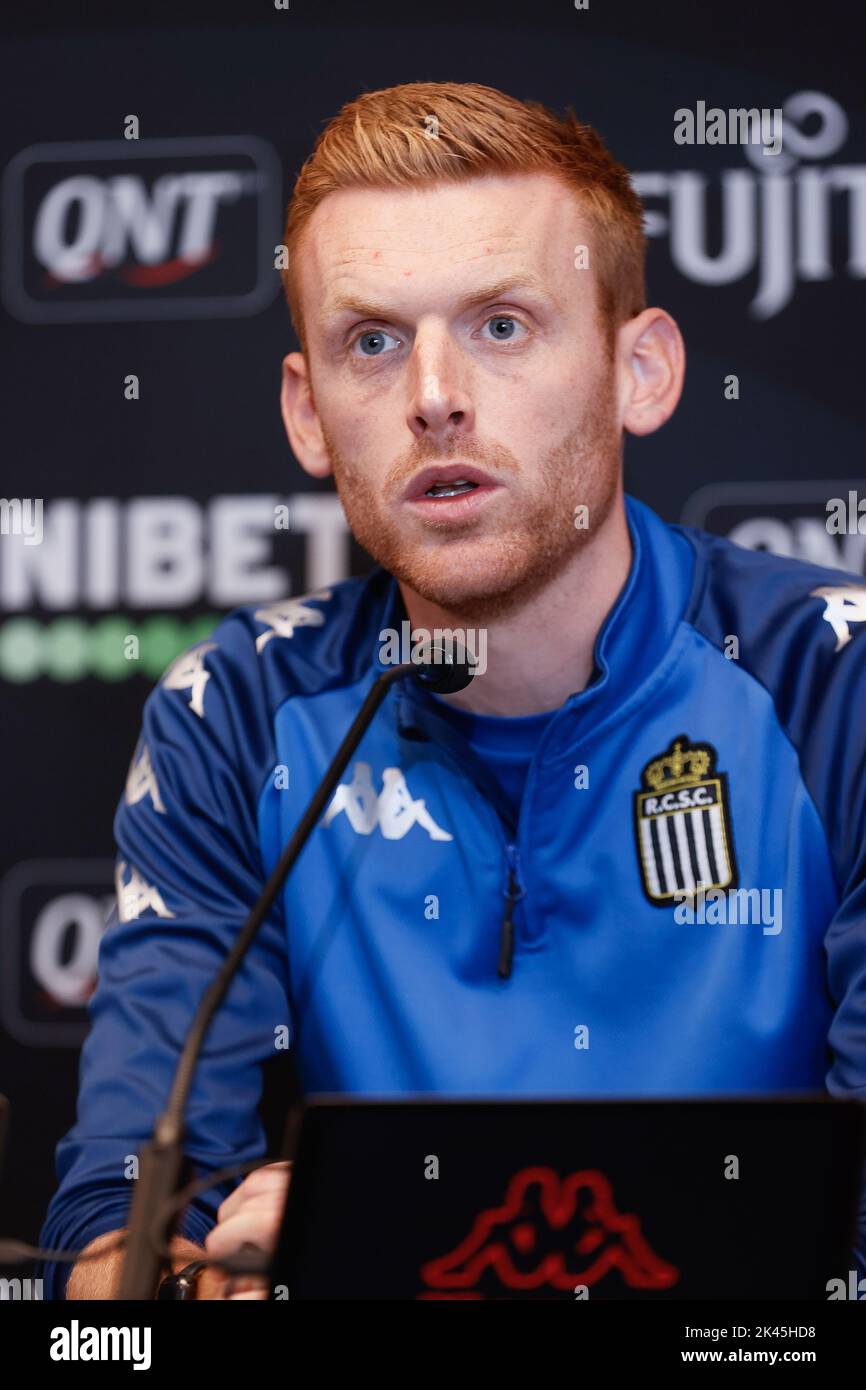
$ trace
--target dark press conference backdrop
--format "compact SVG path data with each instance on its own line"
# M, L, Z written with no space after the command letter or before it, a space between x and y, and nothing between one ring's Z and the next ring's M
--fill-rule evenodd
M34 1238L53 1184L53 1146L73 1119L78 1057L103 923L113 890L112 823L147 693L169 661L237 603L272 600L363 572L370 562L349 540L334 491L309 481L289 454L276 407L281 356L294 345L273 262L292 179L324 121L357 92L416 79L478 81L575 111L596 126L632 171L647 208L650 296L679 318L690 354L684 403L662 433L627 445L628 488L663 514L763 547L866 574L866 517L837 534L826 527L829 499L865 500L862 322L866 295L866 113L862 81L863 19L850 4L747 4L519 3L342 6L293 0L287 8L202 6L94 7L78 29L60 5L7 23L2 45L2 497L42 501L42 537L0 533L0 717L2 764L0 859L0 1088L12 1101L11 1137L0 1189L0 1231ZM768 158L757 145L677 143L675 111L762 107L783 113L783 152ZM287 504L290 529L274 530L274 507Z

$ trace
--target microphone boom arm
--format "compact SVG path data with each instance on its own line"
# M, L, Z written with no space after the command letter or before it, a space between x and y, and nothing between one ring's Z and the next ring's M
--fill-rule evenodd
M139 1156L139 1175L131 1208L118 1299L139 1301L155 1299L163 1261L161 1250L167 1232L154 1228L159 1215L176 1191L183 1158L184 1116L197 1060L208 1029L246 953L274 903L281 888L336 787L352 755L393 683L411 674L419 675L419 666L403 662L378 675L221 968L203 996L179 1059L166 1108L157 1121L152 1139L145 1144Z

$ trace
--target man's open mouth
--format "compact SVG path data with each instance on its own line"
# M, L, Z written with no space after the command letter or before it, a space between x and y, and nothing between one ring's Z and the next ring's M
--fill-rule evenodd
M468 491L474 490L479 484L463 479L452 482L436 482L423 494L428 497L452 497Z
M474 492L485 493L496 490L499 485L498 480L473 464L461 463L430 465L414 477L403 494L403 500L411 502L422 502L430 500L446 500L459 498Z

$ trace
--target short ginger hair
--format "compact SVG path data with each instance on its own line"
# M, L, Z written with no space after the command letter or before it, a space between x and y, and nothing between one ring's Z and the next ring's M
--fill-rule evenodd
M642 206L626 168L615 160L594 128L578 120L570 106L564 119L536 101L520 100L491 87L473 83L414 82L363 94L344 105L321 132L296 179L288 208L284 239L289 261L281 276L292 319L302 350L307 351L295 266L303 231L316 208L330 193L359 187L406 188L467 181L484 175L540 172L557 176L578 193L593 236L592 257L602 323L608 335L646 307L645 273L646 243Z

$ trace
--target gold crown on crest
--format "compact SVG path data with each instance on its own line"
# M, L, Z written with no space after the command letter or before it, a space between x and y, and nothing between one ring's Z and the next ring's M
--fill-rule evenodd
M644 771L644 778L647 785L657 792L697 783L711 771L712 755L706 747L688 745L688 738L684 735L677 738L665 754L647 765ZM683 749L683 742L688 746Z

